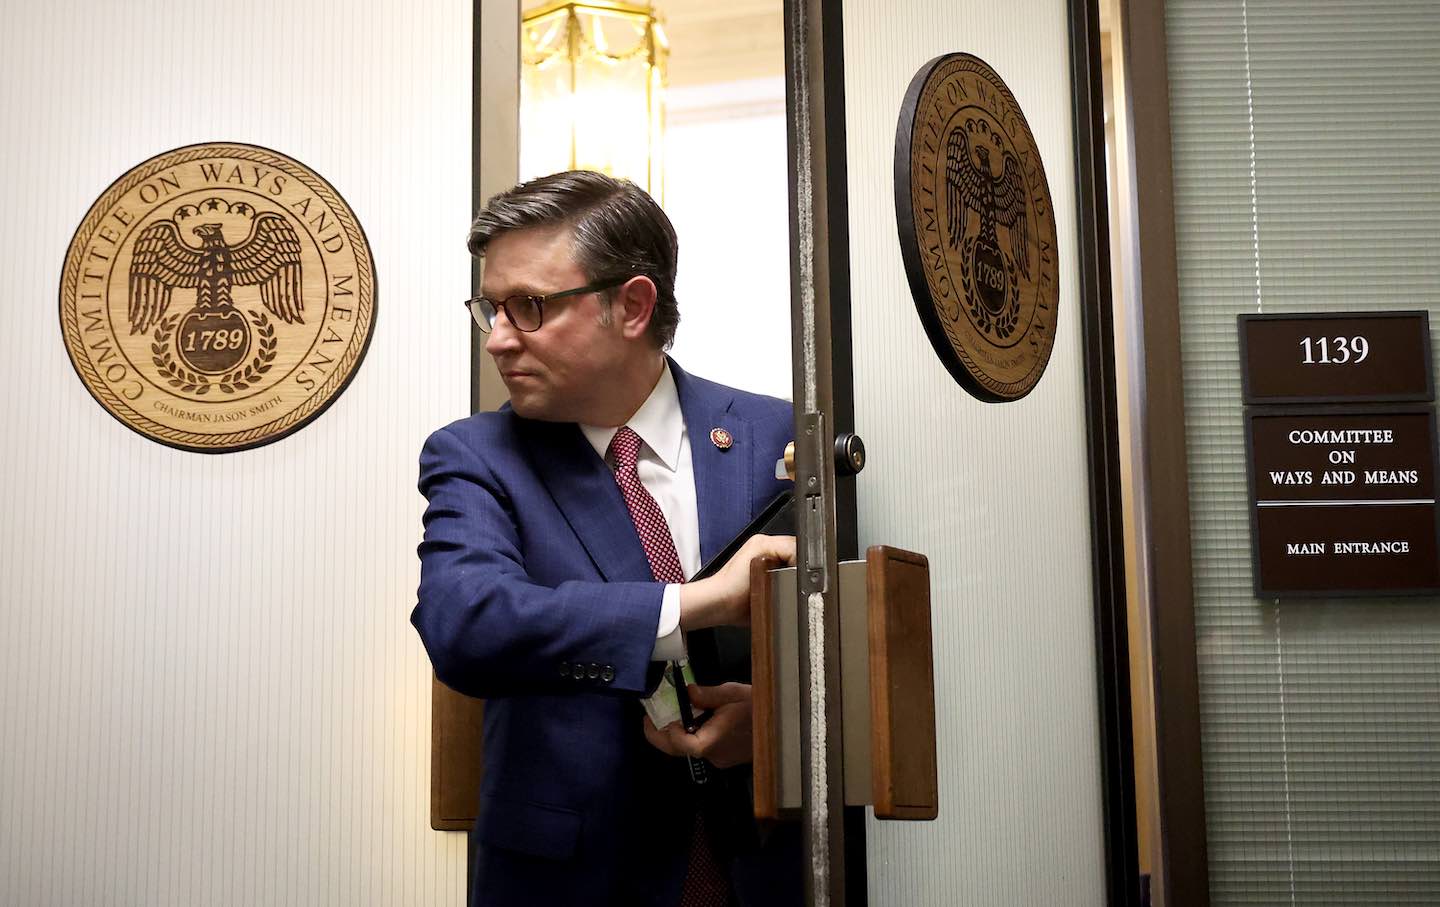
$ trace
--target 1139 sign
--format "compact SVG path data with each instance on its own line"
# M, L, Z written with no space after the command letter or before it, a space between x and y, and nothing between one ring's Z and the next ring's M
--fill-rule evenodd
M1314 338L1307 336L1302 339L1303 355L1302 362L1307 365L1318 364L1360 364L1368 358L1370 348L1368 339L1361 334L1348 338L1341 336L1330 338L1324 337ZM1332 344L1335 351L1332 357L1331 351Z
M1400 402L1433 400L1428 315L1425 311L1402 312L1240 316L1239 325L1245 404L1296 403Z
M1436 437L1427 312L1399 312L1240 316L1238 323L1242 356L1255 590L1258 597L1408 594L1431 594L1440 590L1440 512L1436 498Z

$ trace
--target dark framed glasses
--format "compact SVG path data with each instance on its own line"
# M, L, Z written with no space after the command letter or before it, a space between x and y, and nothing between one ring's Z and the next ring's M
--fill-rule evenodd
M473 297L465 301L465 305L475 322L483 332L490 333L493 329L499 312L503 310L511 326L522 332L534 332L543 325L544 305L555 300L606 290L621 285L635 275L603 279L584 286L543 295L515 295L499 301L482 296Z

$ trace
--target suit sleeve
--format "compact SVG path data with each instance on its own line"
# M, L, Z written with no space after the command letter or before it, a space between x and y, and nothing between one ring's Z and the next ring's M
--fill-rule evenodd
M569 581L552 588L534 582L526 572L514 516L514 504L480 455L445 428L430 436L421 452L419 489L429 502L424 515L424 538L418 549L421 565L418 601L410 619L422 638L439 680L455 690L476 697L573 692L605 692L633 696L645 692L664 586L653 582Z

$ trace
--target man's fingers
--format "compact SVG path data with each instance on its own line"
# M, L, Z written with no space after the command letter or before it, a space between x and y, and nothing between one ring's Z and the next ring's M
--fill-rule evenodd
M795 536L785 535L777 536L761 535L751 536L747 545L750 549L743 562L747 564L756 557L773 557L788 565L795 565L796 545Z
M667 736L668 751L671 755L680 756L690 756L701 758L705 757L705 742L700 733L704 730L703 726L696 734L687 733L678 722L667 727L664 732Z
M751 756L750 712L747 699L746 704L730 703L720 707L711 719L699 728L694 737L701 753L718 768L728 768L740 763L749 761Z
M672 723L665 729L657 729L647 715L644 719L644 733L650 744L668 755L675 756L685 755L675 747L675 737L670 731L679 730L681 735L688 737L678 723Z
M773 545L773 554L787 565L794 566L796 562L796 540L794 536L777 536L771 537Z
M687 686L692 705L704 709L715 709L728 703L749 702L751 698L751 685L735 682L729 682L714 686L701 686L693 684Z
M659 750L671 756L688 756L707 759L719 768L727 768L750 760L750 686L737 683L728 683L715 687L690 686L693 699L698 692L702 707L715 709L710 719L700 726L694 734L687 733L677 721L657 731L647 717L644 728L647 739ZM716 699L706 700L706 695L713 695Z
M682 585L680 593L680 624L683 629L690 630L729 625L746 626L749 622L750 569L754 558L768 557L793 566L796 557L794 536L776 536L756 535L749 538L716 575Z
M703 757L707 739L695 734L687 733L679 722L673 722L662 729L656 729L648 716L644 717L644 733L650 744L668 755L679 757L688 756Z

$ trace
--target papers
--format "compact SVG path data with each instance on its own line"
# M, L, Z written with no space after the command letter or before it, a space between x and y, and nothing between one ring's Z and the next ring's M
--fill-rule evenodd
M662 728L681 720L681 713L677 697L673 673L675 662L670 662L666 664L663 678L653 695L641 702L655 727ZM681 661L683 684L695 684L693 671L687 659Z

